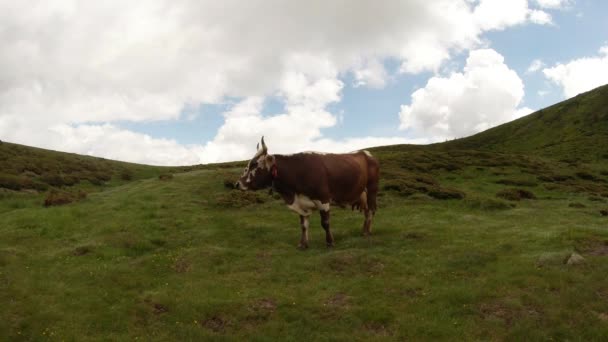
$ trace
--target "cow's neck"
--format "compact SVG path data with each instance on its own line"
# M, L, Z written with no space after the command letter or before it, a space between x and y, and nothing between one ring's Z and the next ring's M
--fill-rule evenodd
M286 203L291 204L298 189L297 186L297 179L295 173L293 172L297 166L296 163L297 158L293 155L275 155L276 169L276 176L273 177L273 181L272 188L283 198Z

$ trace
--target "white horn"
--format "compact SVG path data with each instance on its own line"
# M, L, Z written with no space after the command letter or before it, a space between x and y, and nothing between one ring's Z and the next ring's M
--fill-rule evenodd
M262 150L265 152L263 153L267 152L267 147L264 141L264 137L263 135L261 140L262 146Z

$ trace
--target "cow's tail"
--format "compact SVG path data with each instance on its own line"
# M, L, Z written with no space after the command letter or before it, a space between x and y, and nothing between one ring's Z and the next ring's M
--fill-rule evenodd
M378 160L374 157L368 151L364 151L366 155L368 171L367 196L367 205L369 209L372 213L375 213L377 209L377 196L379 188L379 176L380 178L379 164Z

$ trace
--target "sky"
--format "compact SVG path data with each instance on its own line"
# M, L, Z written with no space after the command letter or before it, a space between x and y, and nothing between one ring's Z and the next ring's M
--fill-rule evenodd
M408 143L423 144L465 137L523 116L608 82L608 1L593 0L437 0L377 1L373 0L245 1L150 0L146 1L16 1L0 0L0 140L16 143L151 165L187 165L249 159L254 153L262 134L271 153L294 153L300 151L346 152L373 146Z

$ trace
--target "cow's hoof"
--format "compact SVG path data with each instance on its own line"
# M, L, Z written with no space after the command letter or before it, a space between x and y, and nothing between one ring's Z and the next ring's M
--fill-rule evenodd
M298 246L298 249L303 250L309 249L308 248L308 244L304 244L300 243Z
M328 248L330 248L334 247L334 243L332 242L327 242L326 244Z

